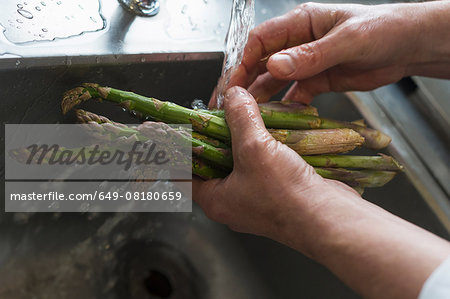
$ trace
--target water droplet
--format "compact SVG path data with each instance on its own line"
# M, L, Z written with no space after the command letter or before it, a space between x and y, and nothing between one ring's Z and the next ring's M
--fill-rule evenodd
M40 29L44 32L48 32L48 29L44 28Z
M56 3L57 5L61 5L62 3L62 1L57 1Z
M20 65L21 61L20 63L20 60L16 60L15 66L16 64L16 66Z
M18 9L17 11L20 15L24 17L24 18L31 19L33 18L33 14L30 12L24 9Z
M26 2L24 2L24 5L28 5L28 3Z
M92 22L97 23L97 21L93 18L95 17L90 16L91 21L94 21Z
M17 23L23 23L23 21L19 19L16 19Z
M21 29L21 27L19 26L15 27L18 29Z
M35 8L37 11L41 11L41 8L38 6L37 6Z
M83 6L80 4L77 6L82 10L84 10Z
M182 10L181 8L181 13L184 14L186 13L188 6L187 5L183 5Z
M44 38L46 36L43 34L39 34L39 37Z
M204 0L202 1L206 4L208 4L208 0Z
M95 61L97 64L100 62L100 58L98 57L97 58L96 56Z
M70 20L70 17L69 16L65 16L66 19L69 20Z
M46 3L42 1L40 2L42 6L46 6Z
M143 63L144 62L146 62L146 58L144 57L143 57L139 60Z
M20 9L24 8L23 7L23 5L21 4L17 4L17 7Z

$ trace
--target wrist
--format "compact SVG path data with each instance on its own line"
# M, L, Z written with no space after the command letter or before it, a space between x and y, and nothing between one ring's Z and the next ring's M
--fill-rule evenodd
M287 208L284 213L279 215L275 221L276 225L276 231L269 237L301 252L305 255L319 262L326 253L324 251L329 246L325 243L333 242L336 232L359 217L364 214L363 210L367 208L368 203L364 200L353 189L342 183L335 181L320 178L312 187L293 195ZM362 213L354 213L360 209Z

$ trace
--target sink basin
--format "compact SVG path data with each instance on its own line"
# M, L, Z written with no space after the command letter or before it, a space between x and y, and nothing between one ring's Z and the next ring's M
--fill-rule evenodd
M210 221L194 203L193 213L6 213L2 211L0 217L0 298L184 298L288 298L359 298L323 267L291 249L265 238L233 232L225 226ZM217 53L206 58L190 54L178 60L141 62L138 57L124 56L112 63L60 66L7 68L0 71L2 108L0 112L3 123L73 123L73 115L62 116L59 104L63 92L84 82L95 82L186 105L196 98L207 100L214 87L220 72L222 55ZM398 215L445 238L450 236L403 173L383 188L365 190L365 198ZM360 119L361 115L345 95L329 93L318 97L314 102L322 116L346 120ZM124 123L135 123L136 119L113 104L90 102L80 106ZM4 164L0 170L4 181ZM1 152L3 161L4 150L2 146Z

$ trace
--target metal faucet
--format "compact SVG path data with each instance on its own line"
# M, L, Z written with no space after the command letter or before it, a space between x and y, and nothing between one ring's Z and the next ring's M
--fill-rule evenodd
M118 0L121 5L131 12L141 16L145 16L148 17L156 15L159 11L160 7L159 1L157 0Z

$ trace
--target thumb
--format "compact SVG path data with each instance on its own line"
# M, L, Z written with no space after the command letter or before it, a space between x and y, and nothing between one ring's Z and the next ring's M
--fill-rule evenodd
M233 144L240 144L245 141L248 142L254 140L262 134L268 134L261 116L257 103L251 94L241 87L233 87L227 90L224 101L225 114L227 123L230 129Z
M343 39L334 33L323 38L302 45L284 50L276 53L271 56L267 64L267 69L276 79L287 80L302 80L313 76L344 61L353 55L352 47L348 47L346 43L341 40Z

